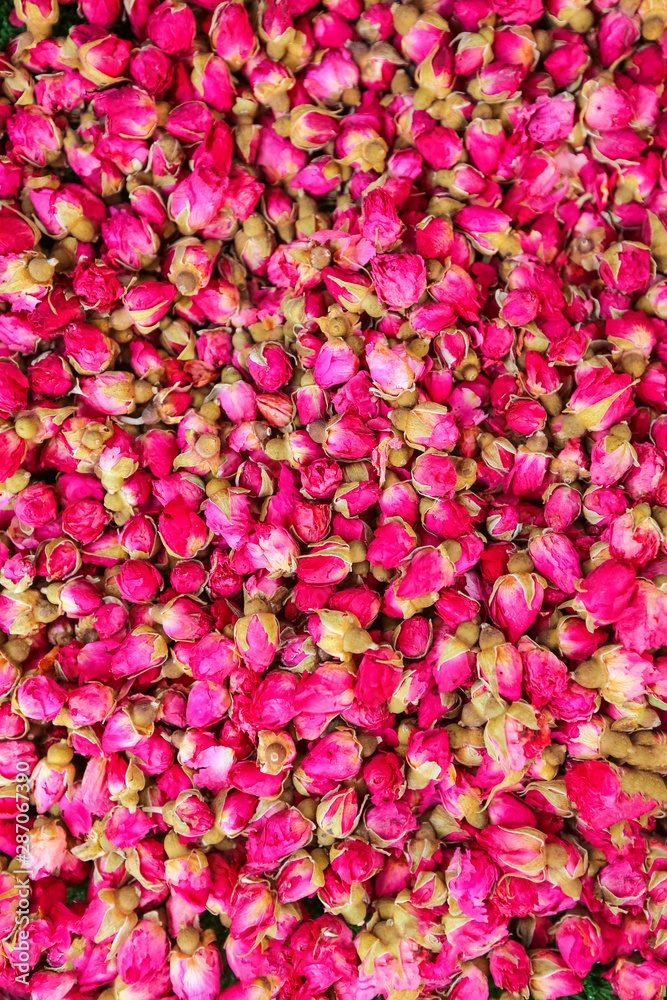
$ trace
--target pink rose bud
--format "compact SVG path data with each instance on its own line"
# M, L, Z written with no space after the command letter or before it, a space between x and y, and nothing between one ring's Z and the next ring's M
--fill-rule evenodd
M236 0L227 0L216 7L209 31L212 46L216 53L226 61L232 70L239 70L256 50L258 42L251 25L244 5Z
M206 939L213 936L213 932L205 932L202 941L198 931L191 927L185 927L179 932L175 948L171 951L170 958L169 971L172 989L179 1000L213 1000L219 991L220 971L220 954L214 941Z
M165 0L154 9L147 22L147 35L160 49L169 54L176 54L186 51L191 46L195 36L196 28L194 15L188 6L175 0Z
M101 414L117 416L132 413L135 407L134 376L123 371L113 371L93 377L82 378L79 385L81 394L89 406Z
M356 776L361 768L360 745L350 730L338 729L316 742L297 769L293 773L297 787L301 794L325 794L333 789L339 782Z
M106 134L127 138L147 139L152 135L157 123L157 115L153 99L138 87L124 86L106 90L96 95L94 104L96 114L106 116Z
M279 645L279 627L278 622L274 615L262 613L239 619L235 625L234 634L235 641L240 654L247 666L261 673L272 664Z
M545 517L549 526L556 531L561 531L570 526L581 513L581 496L577 490L564 484L554 484L548 488L545 497Z
M530 952L530 971L529 986L531 994L537 1000L554 1000L558 997L577 993L581 991L582 983L578 976L568 968L564 958L557 952L544 949L539 949Z
M371 262L371 269L374 287L380 300L390 308L406 308L415 304L426 290L426 275L422 257L405 254L385 254L374 257Z
M506 629L510 642L516 642L534 622L542 605L544 594L544 588L537 575L530 573L517 573L499 577L493 587L490 604L492 618L499 627Z
M381 188L365 193L362 203L361 231L363 236L370 241L377 250L384 252L391 250L401 234L403 226L398 217L394 203L388 193Z
M359 71L349 53L344 49L339 50L330 48L320 52L307 68L304 79L304 87L311 98L326 104L333 105L339 102L345 90L356 87L359 81Z
M577 611L583 614L589 627L610 624L616 621L627 606L635 589L635 572L631 567L610 558L594 569L579 585L579 592L573 605Z
M17 108L7 122L7 132L12 145L12 151L22 162L40 167L48 166L58 157L62 146L63 134L51 117L34 104L26 107Z
M290 807L281 802L275 802L253 826L246 839L247 863L250 871L257 874L275 869L283 859L307 845L312 837L313 825L298 809Z
M418 827L417 819L412 813L406 800L387 802L371 807L366 814L366 825L370 834L371 844L379 848L390 848L399 849L403 847L409 834Z
M276 888L280 903L287 903L314 896L325 884L324 875L321 868L307 852L302 850L284 864L280 871L276 881Z
M112 206L108 217L103 224L102 233L107 249L108 258L116 267L123 266L138 270L147 267L155 262L160 245L160 240L146 219L136 214L125 206Z
M560 589L566 594L574 593L577 581L582 577L579 557L574 546L567 536L547 530L541 534L532 536L529 542L528 551L537 571L545 576L555 586Z
M477 655L477 661L480 674L488 683L493 694L497 691L500 696L514 702L521 698L523 675L523 664L520 656L514 646L508 643L502 643L482 650Z
M530 972L530 963L524 947L517 941L511 939L493 948L490 953L490 969L493 982L502 988L511 992L521 992L527 988Z
M227 65L223 59L209 52L196 53L193 59L193 68L191 76L191 80L195 96L215 110L222 112L228 111L232 104L232 97L234 90Z
M66 702L66 694L52 678L42 675L25 678L20 682L16 691L16 703L19 711L27 718L42 721L55 719Z
M124 303L133 323L139 332L148 332L155 328L168 311L176 294L176 290L170 283L154 281L145 281L137 284L125 292Z
M352 788L330 791L322 797L316 811L316 819L318 828L326 835L339 839L345 838L354 831L359 819L357 796L356 791Z
M83 16L91 25L98 25L102 27L109 28L116 22L120 14L121 8L120 0L81 0L81 8Z

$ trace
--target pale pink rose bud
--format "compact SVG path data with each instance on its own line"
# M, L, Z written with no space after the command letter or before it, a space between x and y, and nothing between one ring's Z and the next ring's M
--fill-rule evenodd
M185 3L179 3L174 0L164 0L152 13L147 22L147 34L157 47L169 54L177 54L186 51L192 44L196 31L195 18L190 8Z
M510 642L515 643L527 630L535 620L541 608L544 595L544 588L538 575L530 573L516 573L499 577L495 583L491 594L490 607L493 621L500 627L506 630Z
M316 815L317 827L327 835L340 839L344 838L353 832L359 820L357 797L356 791L352 788L333 790L324 795L317 806Z
M374 287L380 301L390 308L401 309L407 308L415 304L426 290L426 274L423 260L420 256L405 254L382 254L371 259L371 270Z
M81 379L79 385L81 394L89 406L99 413L114 416L118 416L131 413L135 409L134 376L124 371L112 371L100 375Z
M547 488L545 495L545 502L544 513L549 527L556 531L561 531L570 526L579 516L581 512L581 496L577 490L565 484L555 484Z
M418 828L418 821L411 811L408 804L404 799L398 801L384 802L377 806L373 806L367 811L365 819L371 842L375 847L401 849L410 833Z
M169 971L172 989L179 1000L214 1000L219 991L220 977L220 953L214 940L207 940L209 934L213 938L213 932L205 932L201 942L198 933L194 928L185 928L179 932L176 944L170 955Z
M574 609L585 616L587 625L591 627L613 623L617 621L631 599L635 589L635 570L613 559L608 559L593 570L579 585L579 592L573 604Z
M339 102L345 90L356 87L359 82L359 71L347 50L330 48L318 51L306 71L304 79L304 88L311 98L326 104L334 105Z
M538 949L530 952L530 971L529 986L531 995L537 1000L554 1000L558 997L580 993L582 986L581 981L577 975L567 967L565 959L557 952L544 949Z
M234 630L235 641L240 654L247 666L261 673L271 665L278 649L280 640L278 621L274 615L262 613L239 619L236 623Z
M27 718L42 721L55 719L66 702L67 698L65 693L53 679L45 675L25 678L19 682L16 692L16 702L19 712Z
M537 571L545 576L553 585L567 594L574 593L577 582L582 575L579 557L573 544L567 536L548 530L536 535L529 540L528 551Z
M391 249L398 239L404 227L398 217L394 202L388 193L381 188L365 193L362 201L361 232L363 236L371 242L376 249L383 252Z
M504 943L496 946L489 953L491 975L494 983L503 989L516 993L524 991L527 987L530 973L530 965L528 956L523 946L517 941L510 939Z
M279 901L283 904L314 896L325 884L324 876L321 868L306 851L299 851L295 857L287 861L281 869L276 881L276 888Z

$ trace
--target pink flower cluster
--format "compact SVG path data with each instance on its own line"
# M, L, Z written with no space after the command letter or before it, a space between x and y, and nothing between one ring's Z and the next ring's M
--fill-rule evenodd
M621 1000L659 1000L667 985L667 175L667 9L660 0L425 0L415 5L387 0L197 0L79 0L80 24L58 35L58 0L15 0L18 33L0 59L0 753L0 993L5 1000L408 1000L489 1000L489 978L508 1000L550 1000L575 993L598 962ZM31 771L29 833L17 842L17 773ZM26 951L20 948L23 870L30 876Z

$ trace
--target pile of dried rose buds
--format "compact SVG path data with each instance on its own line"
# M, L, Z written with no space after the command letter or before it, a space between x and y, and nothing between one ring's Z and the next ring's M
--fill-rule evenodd
M79 22L62 37L57 0L16 0L17 33L0 60L0 554L1 996L7 1000L417 1000L488 1000L490 980L508 997L547 1000L578 992L596 962L622 1000L657 1000L667 985L667 171L667 7L659 0L423 0L415 5L384 0L197 0L79 0ZM29 810L20 799L31 774Z

